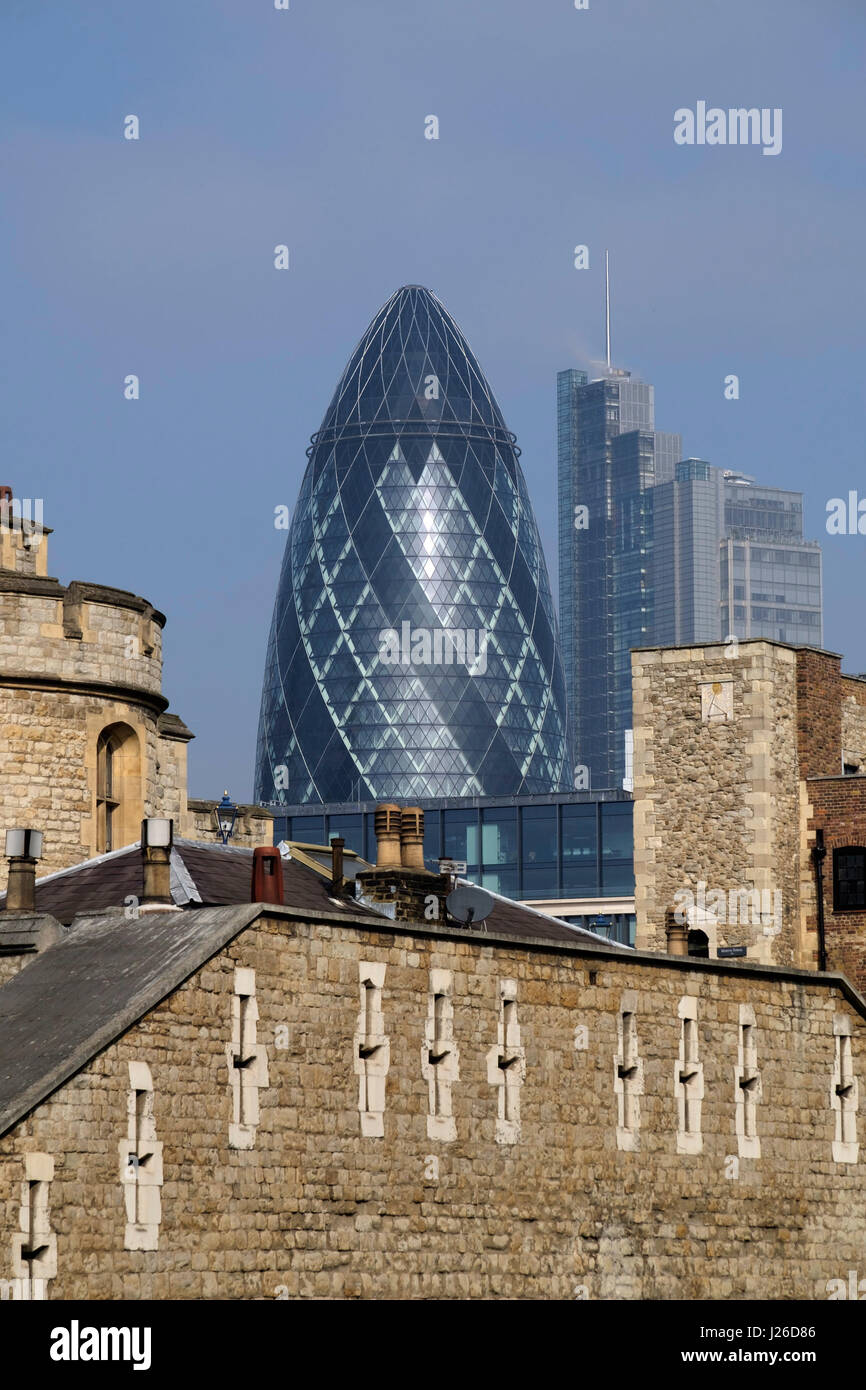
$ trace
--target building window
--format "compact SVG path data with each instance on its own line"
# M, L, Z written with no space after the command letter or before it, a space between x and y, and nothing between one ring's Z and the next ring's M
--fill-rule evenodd
M107 852L116 847L116 829L120 807L120 783L118 757L121 747L121 740L117 733L107 729L99 737L97 748L97 853Z
M434 968L430 973L430 988L428 998L428 1014L422 1053L422 1074L428 1082L429 1102L427 1121L427 1138L448 1141L456 1139L456 1124L452 1114L452 1085L458 1078L458 1055L453 1036L453 974L449 971Z
M354 1038L354 1070L359 1079L359 1108L361 1133L365 1137L384 1137L385 1088L390 1062L390 1043L384 1032L383 991L386 968L384 963L360 961L359 965L360 1007Z
M694 957L705 958L709 958L709 939L706 933L698 929L689 930L688 937L688 955Z
M833 850L833 904L835 912L840 912L866 909L866 848L849 846Z
M703 1066L699 1059L699 1048L697 1014L697 1000L690 995L680 999L678 1011L680 1022L680 1042L678 1059L675 1064L674 1090L677 1102L678 1121L677 1152L683 1154L699 1154L702 1150L701 1116L704 1087L703 1080Z
M831 1106L835 1113L835 1138L832 1144L832 1155L835 1163L857 1163L859 1155L859 1145L857 1139L857 1116L859 1108L859 1087L853 1068L851 1019L846 1015L837 1015L834 1020L835 1061L830 1093Z
M231 1114L229 1129L229 1148L234 1149L250 1149L254 1147L256 1131L260 1121L260 1104L259 1091L269 1085L266 1047L258 1042L257 1032L258 1012L254 969L236 967L234 973L234 987L232 999L232 1040L226 1046Z

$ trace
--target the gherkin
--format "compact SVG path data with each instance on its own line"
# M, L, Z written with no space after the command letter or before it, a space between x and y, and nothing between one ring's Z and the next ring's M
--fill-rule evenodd
M568 786L569 753L563 671L547 570L513 435L507 430L495 398L457 325L434 295L421 286L401 288L380 310L351 356L312 447L286 546L268 646L259 726L255 796L259 800L292 804L433 796L512 795L556 791Z

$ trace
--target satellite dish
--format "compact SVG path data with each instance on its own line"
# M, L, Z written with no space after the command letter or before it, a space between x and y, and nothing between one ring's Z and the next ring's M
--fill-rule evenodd
M449 913L454 919L465 925L482 922L494 908L495 901L491 894L482 889L470 884L461 884L450 893L446 900L446 906Z

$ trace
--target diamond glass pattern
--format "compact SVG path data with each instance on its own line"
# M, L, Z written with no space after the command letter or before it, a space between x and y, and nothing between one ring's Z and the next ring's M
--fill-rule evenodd
M557 791L570 785L563 671L547 570L515 443L475 358L444 306L422 286L399 289L378 313L352 355L312 445L284 556L269 640L259 726L255 796L262 801L290 804L424 796L511 795Z

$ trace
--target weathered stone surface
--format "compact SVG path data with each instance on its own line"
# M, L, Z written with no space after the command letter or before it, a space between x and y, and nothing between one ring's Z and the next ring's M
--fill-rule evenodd
M55 1160L49 1205L58 1254L50 1298L575 1298L737 1299L824 1298L827 1281L866 1264L866 1216L862 1164L832 1161L835 1118L830 1102L837 1017L850 1019L856 1069L864 1058L864 1014L834 978L562 947L529 947L415 927L316 921L265 911L171 994L19 1122L0 1142L0 1279L9 1277L12 1232L17 1231L24 1154L42 1152ZM147 1064L152 1076L154 1133L162 1148L161 1218L157 1250L125 1250L126 1215L116 1156L128 1129L129 1062ZM231 1096L227 1062L238 968L255 971L257 1041L267 1052L267 1071L253 1149L230 1148ZM360 962L385 966L381 1017L390 1048L382 1138L362 1137L353 1041L358 1027ZM456 1138L445 1143L428 1137L429 1086L421 1065L433 969L452 972L453 1035L461 1059L450 1097ZM514 980L524 1066L518 1143L497 1143L497 1094L488 1077L488 1053L496 1043L502 979ZM681 1040L680 1000L694 997L704 1084L701 1153L678 1153L675 1065ZM762 1157L739 1160L738 1177L729 1176L736 1153L736 1072L741 1003L753 1007L762 1096L757 1113ZM617 1016L624 1002L634 1010L643 1081L636 1149L617 1147Z

